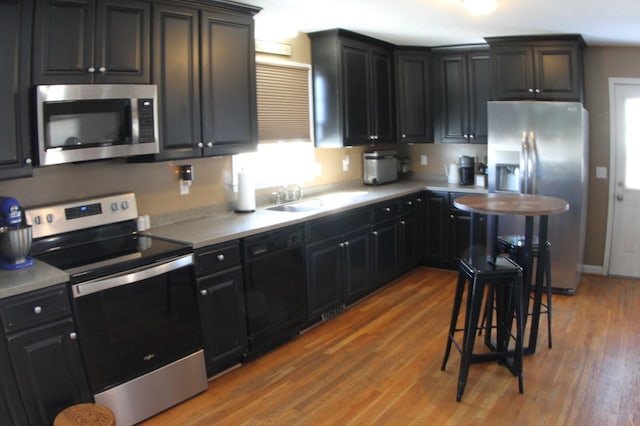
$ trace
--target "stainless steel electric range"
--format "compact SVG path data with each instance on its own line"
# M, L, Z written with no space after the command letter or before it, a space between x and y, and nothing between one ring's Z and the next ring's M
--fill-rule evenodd
M126 193L25 209L25 216L33 231L32 256L69 273L73 312L85 369L94 399L114 411L118 425L134 424L207 389L207 382L194 272L193 250L188 244L160 239L139 233L136 224L138 212L134 193Z

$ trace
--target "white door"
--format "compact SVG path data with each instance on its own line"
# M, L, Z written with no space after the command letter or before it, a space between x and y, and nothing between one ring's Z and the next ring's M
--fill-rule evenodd
M609 274L634 277L640 277L640 92L640 79L610 79L610 96L612 149L611 154L614 160L612 173L613 219L611 230Z

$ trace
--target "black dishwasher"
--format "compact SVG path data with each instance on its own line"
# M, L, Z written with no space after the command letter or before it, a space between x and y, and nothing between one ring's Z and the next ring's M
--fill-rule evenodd
M249 351L247 358L251 359L297 336L305 324L307 317L307 297L303 233L303 226L294 226L250 237L243 239L244 273Z

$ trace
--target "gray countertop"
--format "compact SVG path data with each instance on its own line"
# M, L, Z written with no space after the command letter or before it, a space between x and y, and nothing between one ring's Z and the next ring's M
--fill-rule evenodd
M351 209L407 195L422 190L444 191L474 193L487 193L485 188L470 186L462 186L441 181L426 182L409 180L378 186L361 185L357 186L351 186L339 192L367 192L354 197L347 203L336 207L324 208L312 211L296 212L273 211L266 208L258 208L254 213L243 213L227 212L150 229L146 233L154 236L191 243L195 249L287 226L330 215ZM308 197L312 199L317 197Z
M428 190L473 193L487 193L486 188L449 184L445 181L427 181L409 180L378 186L359 185L346 187L343 191L367 192L355 197L343 204L306 212L290 212L272 211L265 208L258 208L254 213L243 213L227 212L183 221L164 226L149 229L146 233L155 236L190 243L195 249L299 223L382 201L410 194L424 189ZM15 271L0 271L0 300L5 298L54 285L67 282L70 277L64 272L37 260L31 267ZM312 196L307 199L317 198Z
M2 299L31 291L45 288L50 286L67 282L69 278L68 274L43 262L36 260L34 265L23 269L12 271L4 270L0 270L0 299Z

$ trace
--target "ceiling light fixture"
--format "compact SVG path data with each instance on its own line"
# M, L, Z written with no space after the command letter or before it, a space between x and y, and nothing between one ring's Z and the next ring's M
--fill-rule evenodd
M497 5L497 0L462 0L463 5L466 9L475 14L481 15L485 15L489 14L495 10Z

